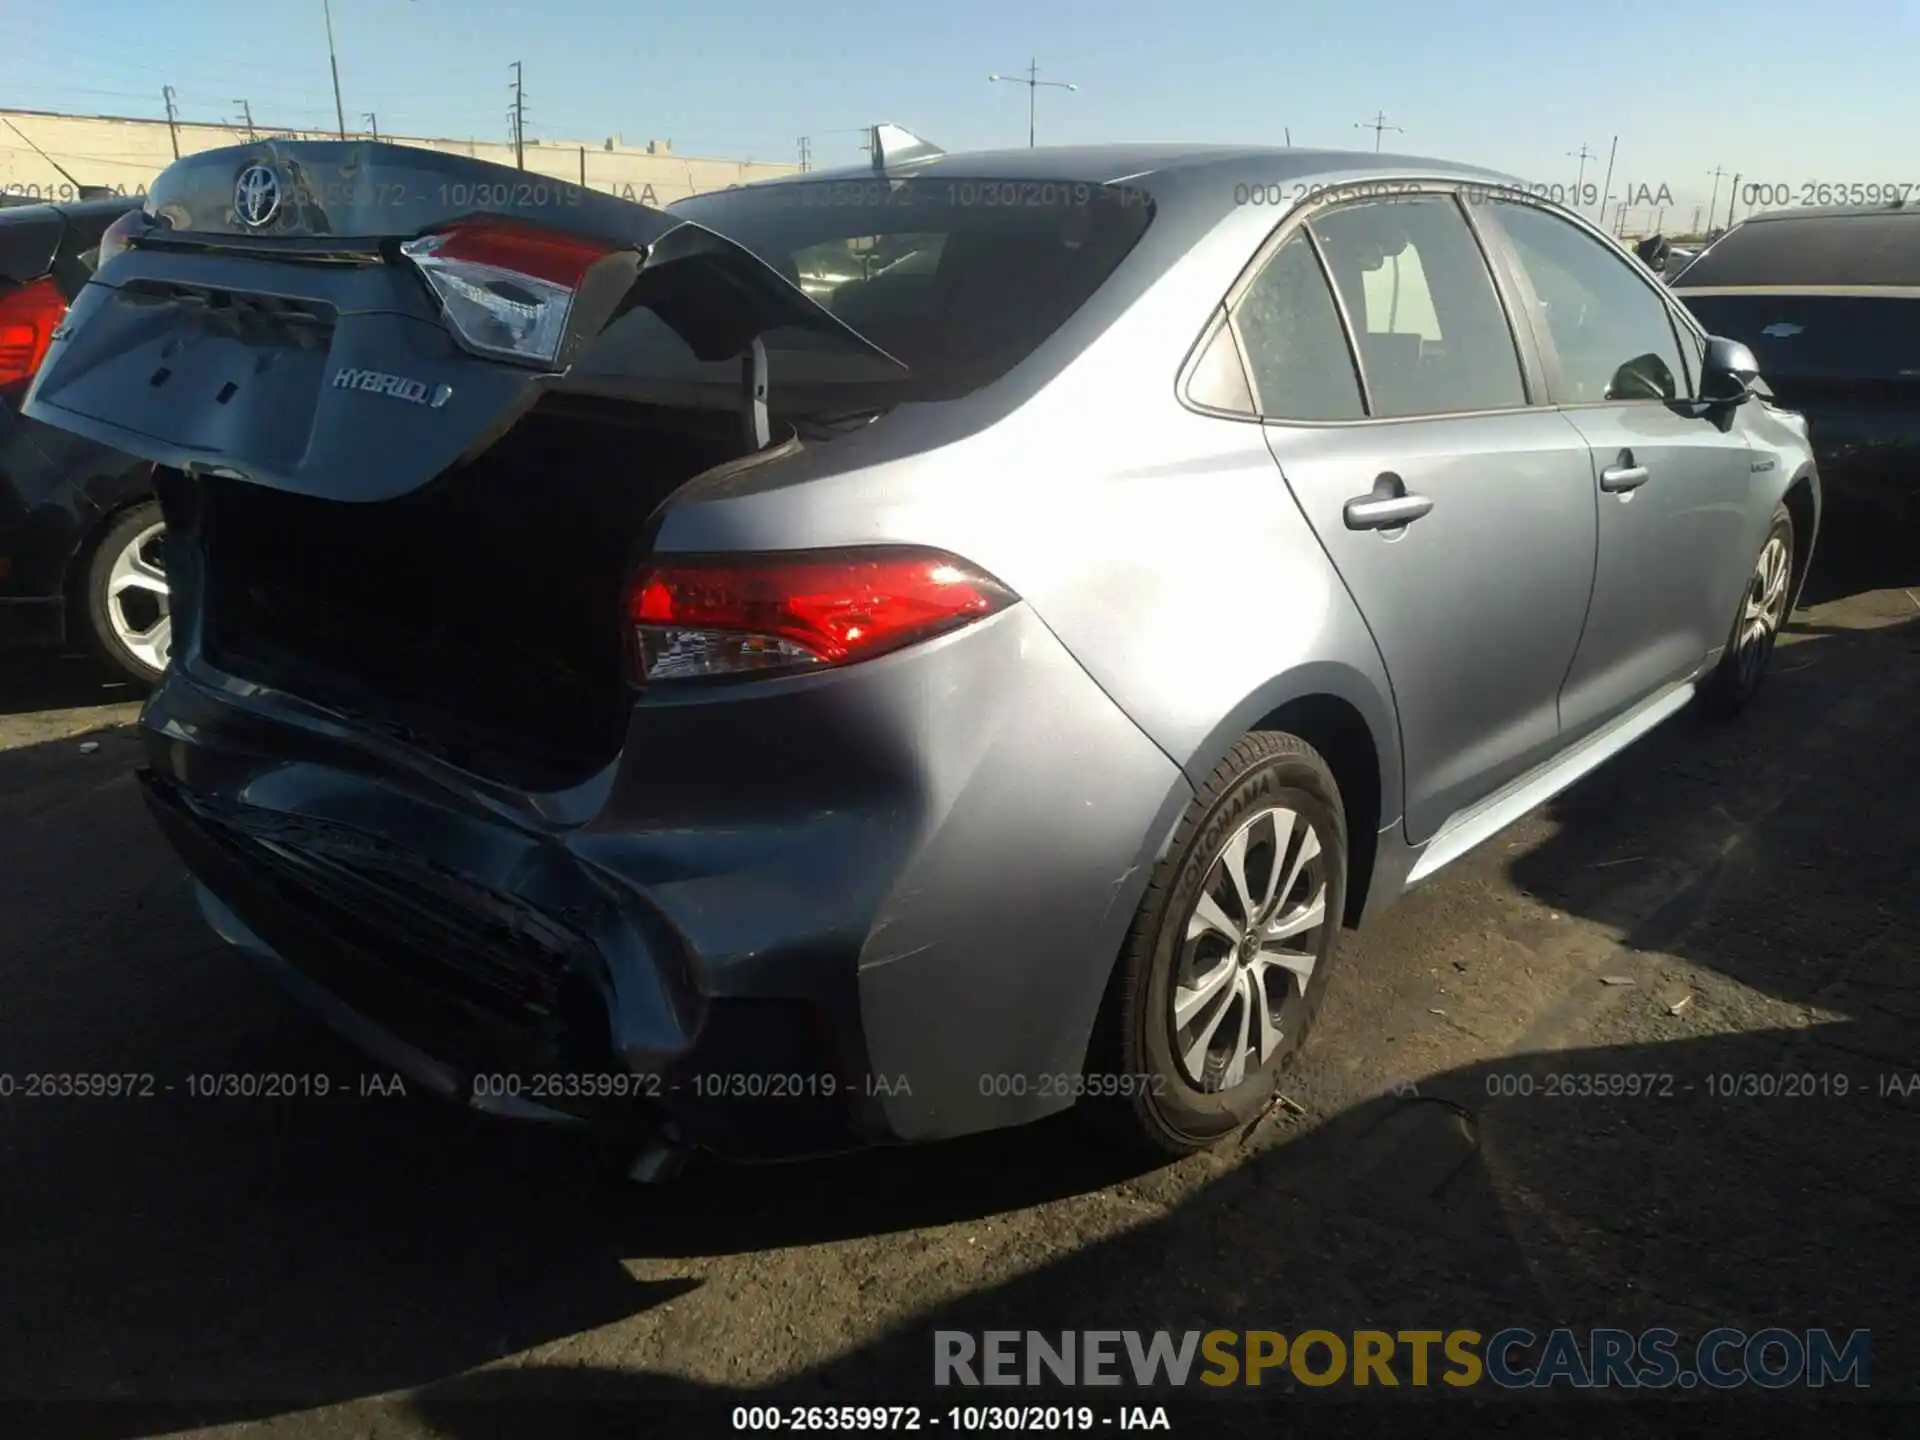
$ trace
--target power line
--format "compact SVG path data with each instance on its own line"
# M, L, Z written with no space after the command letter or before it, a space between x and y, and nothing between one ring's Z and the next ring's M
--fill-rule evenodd
M284 63L276 56L263 57L261 68L215 65L204 69L156 65L93 64L89 73L86 57L45 58L7 48L7 58L36 76L59 75L73 77L71 83L55 83L42 79L8 83L11 89L141 96L152 94L148 78L158 76L177 87L183 79L190 90L231 91L236 88L275 99L311 98L310 87L272 83L284 73Z
M78 188L81 184L70 173L42 149L10 120L3 122L23 141L45 160L67 180Z

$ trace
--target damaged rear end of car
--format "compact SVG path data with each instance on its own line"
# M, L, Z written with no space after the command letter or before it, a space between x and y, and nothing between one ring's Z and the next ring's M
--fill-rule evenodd
M173 667L143 713L148 803L190 870L213 928L363 1048L432 1089L485 1110L589 1127L653 1156L694 1145L739 1158L778 1158L1005 1124L959 1082L979 1060L952 1041L944 1097L898 1098L900 1058L947 1044L915 965L911 936L941 916L898 908L931 865L979 889L991 849L984 835L954 838L950 816L1032 788L1038 741L981 750L999 720L970 700L1016 668L1033 691L1089 684L1007 586L967 559L914 543L667 554L654 543L676 496L829 471L836 434L880 425L915 373L734 239L680 216L457 157L381 144L265 142L179 161L103 243L101 267L62 325L27 403L33 416L156 462L173 594ZM1161 787L1165 762L1116 711L1085 744ZM942 974L935 993L968 993L980 979ZM884 1054L874 1054L875 1012L894 1017ZM1134 857L1100 854L1089 873L1119 872ZM890 924L905 948L876 950Z

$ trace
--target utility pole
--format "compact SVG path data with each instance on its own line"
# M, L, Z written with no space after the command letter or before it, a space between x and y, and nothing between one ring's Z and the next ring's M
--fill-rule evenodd
M1290 132L1290 128L1283 128L1283 132L1285 139L1285 143L1288 148L1292 147Z
M1077 91L1077 86L1071 83L1037 79L1037 60L1031 60L1026 76L993 74L988 77L990 82L1006 81L1025 85L1029 90L1029 148L1035 148L1035 103L1038 87L1062 88L1071 91Z
M524 92L522 70L522 62L516 61L511 64L516 76L510 86L513 93L513 131L517 169L524 170Z
M249 102L244 99L238 99L234 102L241 107L244 124L251 142L257 139L254 124L251 117Z
M330 0L323 0L323 12L325 17L332 81L335 100L338 138L344 142L346 135L333 33L331 27Z
M172 145L173 156L176 160L180 157L178 134L175 91L169 84L163 87L163 96Z
M1584 179L1584 165L1589 158L1598 158L1597 153L1589 152L1582 141L1578 152L1567 152L1568 158L1577 158L1579 162L1574 195L1575 204L1570 208L1577 210L1581 208L1581 198Z
M579 184L582 189L586 189L586 165L585 158L586 150L583 143L579 148Z
M1739 191L1741 175L1736 173L1734 177L1730 195L1728 219L1728 227L1731 228L1734 222L1734 211Z
M1689 234L1699 235L1703 234L1700 224L1701 218L1701 208L1696 204L1693 214L1693 222Z
M378 142L380 138L377 123L377 114L373 112L365 112L363 116L369 124L373 141Z
M799 170L803 173L810 171L811 152L810 147L810 136L801 136L798 140L798 156Z
M1611 185L1611 178L1614 168L1618 139L1617 134L1611 141L1605 180L1602 187L1600 213L1602 227L1604 225L1605 204L1612 198Z
M1387 130L1392 130L1398 133L1405 133L1401 127L1387 123L1382 110L1369 122L1355 122L1355 128L1365 128L1374 130L1376 137L1375 152L1380 152L1383 133Z
M1717 165L1712 171L1708 172L1714 179L1714 186L1707 213L1709 231L1714 226L1717 209L1717 193L1720 180L1726 173L1722 168Z

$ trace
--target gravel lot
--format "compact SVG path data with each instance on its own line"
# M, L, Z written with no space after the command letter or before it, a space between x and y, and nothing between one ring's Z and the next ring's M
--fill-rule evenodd
M1144 1174L1115 1173L1068 1123L939 1147L770 1170L701 1172L657 1190L608 1186L569 1143L411 1098L357 1093L372 1065L297 1014L206 935L133 787L132 705L76 660L7 664L0 686L0 1071L152 1073L152 1098L0 1100L0 1401L130 1403L36 1412L103 1435L196 1425L213 1434L491 1434L516 1400L691 1401L711 1425L751 1388L856 1404L919 1399L930 1380L933 1328L1501 1328L1504 1324L1873 1329L1873 1393L1920 1397L1920 1040L1920 741L1920 561L1908 573L1835 570L1792 627L1758 710L1728 728L1682 717L1349 942L1318 1034L1283 1106L1236 1151ZM329 1074L333 1095L303 1100L195 1099L189 1075L263 1071ZM1673 1077L1635 1099L1546 1094L1560 1078L1601 1072ZM1231 1401L1180 1395L1175 1428L1206 1434L1251 1417Z

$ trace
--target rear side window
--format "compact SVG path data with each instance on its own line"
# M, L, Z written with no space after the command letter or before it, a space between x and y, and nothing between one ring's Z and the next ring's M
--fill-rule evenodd
M1560 363L1559 401L1570 404L1636 400L1671 401L1686 392L1685 369L1671 316L1662 296L1620 257L1566 220L1530 205L1500 201L1492 207L1532 285Z
M1365 413L1349 347L1324 273L1304 232L1296 232L1273 253L1235 309L1234 323L1244 350L1257 413L1269 418L1303 421L1342 421L1362 418Z
M1687 285L1717 287L1920 286L1920 210L1906 207L1883 212L1848 215L1795 214L1742 221L1713 243L1685 271Z
M1373 417L1402 417L1520 407L1527 399L1515 343L1485 259L1457 204L1448 196L1423 196L1366 202L1338 208L1310 222L1353 325Z
M1089 300L1136 244L1152 220L1153 203L1137 190L1082 183L940 178L909 181L855 180L789 182L714 192L677 203L672 212L725 235L767 262L846 324L909 366L913 392L930 398L966 392L997 379L1033 352Z

